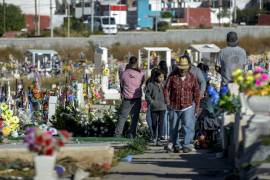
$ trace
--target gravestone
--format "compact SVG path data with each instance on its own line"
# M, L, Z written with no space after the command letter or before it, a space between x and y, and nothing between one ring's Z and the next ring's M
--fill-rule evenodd
M79 107L84 107L85 106L83 94L83 84L82 83L78 83L77 98Z
M50 120L52 116L54 116L56 112L57 103L58 99L57 96L50 96L49 99L48 114L48 119Z

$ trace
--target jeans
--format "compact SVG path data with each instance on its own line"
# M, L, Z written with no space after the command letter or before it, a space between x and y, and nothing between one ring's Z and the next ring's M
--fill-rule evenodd
M167 137L169 137L169 128L168 130L169 126L169 120L168 115L169 113L167 109L165 112L163 123L163 131L162 136Z
M163 123L164 119L165 111L153 111L151 112L152 126L152 130L154 133L154 139L161 139L162 137L163 127Z
M170 124L170 141L174 144L172 145L180 147L179 136L179 129L180 131L182 124L183 126L184 134L184 138L183 147L192 148L193 148L193 144L192 143L195 133L195 127L194 108L196 106L192 106L192 107L184 111L176 111L172 109L171 108L169 112Z
M115 135L118 136L122 135L123 130L125 123L127 120L129 113L131 117L131 124L129 134L133 136L131 137L136 137L137 124L138 124L139 117L141 106L141 99L139 98L137 99L123 99L120 109L119 118L116 127L115 131Z
M152 128L152 123L151 114L151 110L149 106L146 113L146 122L147 122L150 133L151 138L153 138L154 134Z

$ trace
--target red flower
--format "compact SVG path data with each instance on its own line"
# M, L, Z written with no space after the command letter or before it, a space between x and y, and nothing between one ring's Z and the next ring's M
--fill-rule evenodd
M59 139L57 139L57 142L58 146L63 147L64 145L64 144L63 140Z
M67 141L71 136L71 132L70 134L69 132L65 130L61 130L60 133Z
M43 142L43 138L41 134L40 136L36 137L35 144L42 144Z
M4 123L1 119L0 122L0 129L4 127Z
M50 148L45 151L45 155L50 155L48 156L53 155L53 150L54 152L53 148Z
M45 140L45 145L48 146L52 144L52 139L49 139Z

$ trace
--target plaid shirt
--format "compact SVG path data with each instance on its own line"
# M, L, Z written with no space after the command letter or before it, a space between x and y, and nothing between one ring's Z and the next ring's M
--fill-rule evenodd
M176 75L173 75L168 78L166 85L164 90L165 100L168 105L175 110L181 110L186 108L192 106L193 102L195 102L197 108L199 107L200 99L200 89L199 85L195 76L190 73L184 78L186 79L182 80L180 76Z

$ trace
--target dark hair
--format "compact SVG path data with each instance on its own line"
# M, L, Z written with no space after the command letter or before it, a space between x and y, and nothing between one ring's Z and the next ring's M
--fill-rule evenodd
M132 55L129 59L129 62L126 66L126 71L128 69L132 69L137 71L140 72L139 68L137 66L138 62L137 57L133 56Z
M201 71L205 72L209 71L209 66L205 64L201 63L200 62L197 66Z
M149 78L147 79L146 84L146 86L149 82L153 82L154 80L155 72L160 69L156 68L153 68L151 71L151 74Z
M168 69L166 61L162 60L163 61L160 61L159 65L159 69L162 71L165 76L166 77L167 77L168 71Z
M234 47L238 45L238 37L236 32L232 31L228 33L227 36L227 40L226 38L228 46Z
M164 72L160 69L158 69L154 71L152 78L153 81L156 82L158 77L161 75L164 75Z
M136 65L138 62L137 57L133 56L132 55L129 59L129 64L132 65Z

